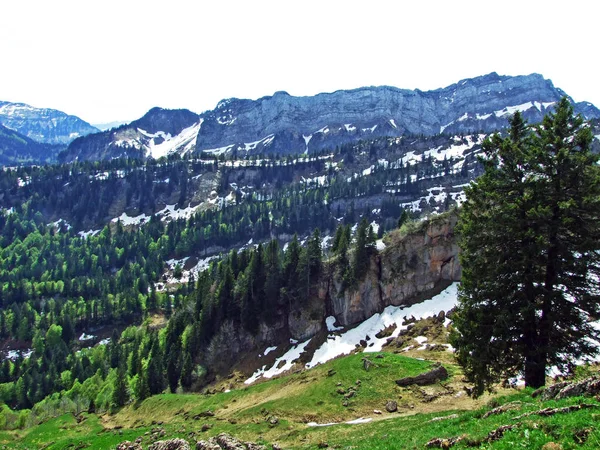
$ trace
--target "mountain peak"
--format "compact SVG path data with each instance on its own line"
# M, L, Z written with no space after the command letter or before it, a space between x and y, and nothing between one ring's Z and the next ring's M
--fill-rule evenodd
M397 137L408 134L432 136L442 133L456 134L477 131L492 132L507 126L509 115L519 110L530 123L538 122L548 110L565 94L540 74L509 76L492 72L475 78L465 79L444 88L428 91L402 89L390 86L372 86L299 97L281 91L255 100L232 98L220 100L215 109L198 115L186 110L168 110L153 108L143 117L131 123L131 127L143 130L148 136L163 133L173 136L196 123L198 130L193 146L195 150L215 154L234 152L246 154L277 153L282 155L319 152L363 139L386 136ZM576 111L588 118L600 117L600 112L596 107L582 103L575 105ZM185 152L190 151L191 142L186 134ZM130 137L126 138L114 142L133 142ZM140 149L147 145L138 142L134 147ZM146 156L155 153L146 151L139 154Z
M56 110L48 108L36 108L24 103L13 103L0 101L0 123L6 127L16 131L25 136L37 142L52 144L59 144L66 145L73 141L75 138L100 131L78 117Z

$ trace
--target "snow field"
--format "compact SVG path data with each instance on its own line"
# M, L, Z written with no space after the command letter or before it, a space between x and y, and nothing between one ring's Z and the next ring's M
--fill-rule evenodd
M335 317L331 316L326 318L326 326L330 333L326 341L315 352L310 362L306 364L306 368L311 368L342 355L350 354L359 346L361 341L368 341L369 345L363 352L379 352L388 339L397 337L401 331L407 329L406 318L413 317L418 320L436 315L443 311L449 311L457 305L458 283L454 283L439 294L426 301L407 307L388 306L382 313L375 314L354 328L344 332L338 333L341 328L335 326ZM245 384L251 384L261 378L271 378L290 369L295 361L299 359L311 339L300 344L296 344L282 356L276 360L270 368L265 365L246 380ZM390 337L380 339L375 336L379 332L395 323L396 328ZM283 362L282 368L277 367ZM421 344L425 342L417 341Z

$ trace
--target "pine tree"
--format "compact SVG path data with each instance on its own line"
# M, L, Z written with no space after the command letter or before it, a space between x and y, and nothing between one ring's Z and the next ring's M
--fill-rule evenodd
M317 281L317 277L319 276L322 266L322 262L323 256L320 230L316 228L308 242L307 247L307 254L308 262L309 266L310 276L312 280Z
M600 169L597 165L598 157L590 152L592 133L580 117L576 117L568 100L562 99L553 114L547 115L540 126L529 129L518 112L511 118L509 135L504 138L496 135L484 142L484 174L466 191L467 199L460 213L459 231L463 274L459 296L459 306L454 321L456 332L451 339L468 379L475 383L475 394L478 395L502 378L523 374L527 386L538 387L544 385L546 369L551 366L569 368L571 359L565 356L586 356L597 352L585 337L599 337L587 320L600 312L597 293L600 258L597 252L600 233Z
M268 244L264 253L264 263L266 275L264 293L265 291L265 296L263 308L263 316L268 323L271 323L274 318L274 313L277 309L279 303L281 279L281 270L279 245L277 240L272 240Z
M125 405L129 399L126 366L123 361L116 370L116 376L113 385L113 391L111 399L111 405L114 407L120 407Z
M364 216L357 228L352 265L353 280L358 281L363 279L368 269L370 257L375 249L375 237L371 227Z
M177 351L172 351L167 354L166 372L168 384L170 389L171 393L176 393L181 373L180 354L180 348L178 346Z
M300 294L301 286L300 280L298 276L300 265L300 261L302 250L296 234L295 233L292 240L289 244L285 253L283 267L283 287L281 291L281 295L283 299L287 304L290 310L292 302L298 298Z
M193 362L191 356L189 352L185 351L183 357L183 361L181 373L181 380L180 378L181 385L184 391L189 391L192 385L193 379L192 380L193 370Z
M147 367L141 367L143 368L139 371L137 381L134 388L135 390L134 395L138 401L142 401L147 398L151 395L149 386L148 381Z
M398 220L397 224L397 228L401 228L410 218L407 210L404 209L401 214Z
M153 341L146 372L147 381L150 395L160 394L164 390L165 378L164 374L163 355L160 349L160 344L157 336L153 335Z

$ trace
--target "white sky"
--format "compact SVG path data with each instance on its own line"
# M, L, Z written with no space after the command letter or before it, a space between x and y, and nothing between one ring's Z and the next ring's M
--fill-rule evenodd
M527 0L479 1L355 1L313 0L294 1L72 0L6 0L0 9L0 99L59 109L93 123L137 119L153 106L190 109L196 112L214 108L219 100L230 97L255 99L282 90L298 96L371 85L390 85L402 88L427 90L443 87L463 79L495 71L505 76L539 72L578 101L587 100L600 107L598 40L600 2L572 0L568 2Z

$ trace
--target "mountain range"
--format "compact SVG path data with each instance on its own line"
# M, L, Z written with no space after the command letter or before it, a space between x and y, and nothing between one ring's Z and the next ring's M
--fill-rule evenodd
M197 115L186 110L168 110L154 108L139 120L112 130L76 139L61 157L64 162L85 159L96 160L126 155L139 158L164 156L174 153L203 152L215 155L228 154L252 155L257 154L312 154L363 139L384 136L456 134L478 131L489 132L506 127L508 116L519 110L530 123L538 122L565 93L539 74L510 77L491 73L484 76L463 80L445 88L429 91L409 90L386 86L344 90L307 97L295 97L283 92L255 100L233 98L220 101L214 109ZM588 102L575 103L575 110L587 119L600 118L600 110Z
M13 103L4 101L0 101L0 124L17 132L35 141L47 144L60 145L66 146L77 137L99 132L100 130L76 116L70 115L58 110L46 108L38 108L22 103Z
M283 448L389 448L446 447L451 440L482 444L509 430L502 445L513 445L515 436L529 448L553 438L571 447L574 437L589 438L594 407L577 399L548 404L544 394L532 399L530 390L517 393L504 382L482 415L481 402L467 398L475 389L452 354L454 343L448 336L462 323L455 313L459 282L468 268L457 241L458 208L470 194L467 188L484 170L481 160L485 139L505 127L511 114L520 110L530 123L537 122L566 94L539 75L508 77L491 74L427 92L376 86L299 98L282 92L256 100L227 99L205 113L154 108L138 120L56 145L39 142L0 124L0 230L0 427L3 443L12 448L68 448L86 444L92 448L191 448L157 441L168 434L195 440L229 430ZM573 105L587 119L595 153L600 151L600 111L587 102ZM532 401L550 407L570 425L516 419L536 413ZM216 445L222 434L194 448L266 448L252 444ZM371 419L378 428L359 428L354 436L340 422L361 427ZM600 326L596 315L589 317L593 327ZM360 442L359 433L372 440Z
M530 123L538 122L565 93L539 74L520 76L504 76L491 73L483 76L463 80L444 88L428 91L401 89L389 86L365 87L297 98L283 91L255 100L231 98L220 101L214 109L198 114L185 109L170 110L154 107L138 120L124 124L114 123L102 131L79 118L57 110L35 108L22 103L0 102L0 124L36 142L63 146L37 156L4 158L3 165L12 163L111 159L117 157L158 158L172 154L205 153L218 156L224 154L243 157L264 154L276 155L313 154L364 139L410 135L432 136L439 134L455 135L478 131L487 132L498 130L506 126L508 116L519 110ZM588 102L574 103L576 112L588 119L600 118L600 110ZM12 147L5 141L3 154L19 155L21 146L15 141Z

